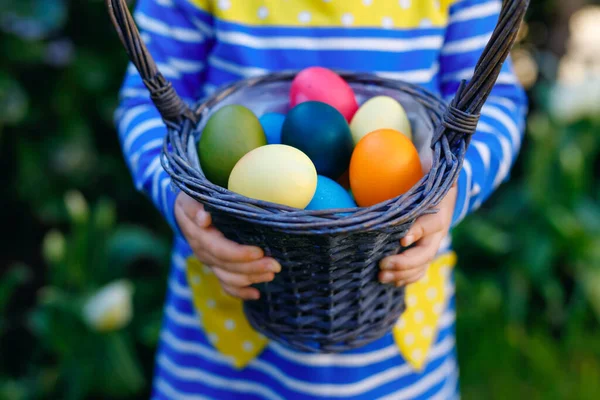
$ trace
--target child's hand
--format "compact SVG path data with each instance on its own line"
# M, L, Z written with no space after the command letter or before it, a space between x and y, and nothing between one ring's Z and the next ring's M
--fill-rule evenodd
M405 251L401 254L384 258L380 264L381 271L378 279L383 283L393 282L398 286L402 286L419 281L425 274L430 262L434 259L439 249L441 242L448 233L450 229L456 201L457 190L454 185L438 206L439 211L435 214L426 215L419 218L401 241L401 245L406 247L416 242L414 247Z
M175 210L175 215L181 231L185 237L199 260L212 269L225 291L233 296L248 300L259 298L259 290L248 286L256 283L267 282L274 279L274 273L281 272L281 266L274 259L265 257L263 252L260 248L241 245L225 238L222 233L212 226L210 214L205 211L203 206L182 191L176 199Z

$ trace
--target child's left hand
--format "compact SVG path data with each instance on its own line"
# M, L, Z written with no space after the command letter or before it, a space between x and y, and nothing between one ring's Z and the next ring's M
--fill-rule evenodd
M406 247L416 242L414 247L405 251L401 254L387 257L380 262L381 271L378 277L382 283L394 283L398 286L402 286L419 281L425 274L430 262L434 260L442 241L449 231L451 226L457 195L456 185L454 185L438 206L439 211L435 214L426 215L418 218L405 237L400 242L402 246Z

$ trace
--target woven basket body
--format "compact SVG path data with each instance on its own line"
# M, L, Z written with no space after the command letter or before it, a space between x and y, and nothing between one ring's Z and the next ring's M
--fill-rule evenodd
M209 116L226 104L243 104L258 114L271 111L284 111L287 106L289 86L295 72L281 72L233 83L191 108L183 103L157 69L141 40L123 0L106 0L114 23L129 55L144 80L168 128L162 159L163 166L172 178L173 184L205 206L212 216L214 225L229 238L240 243L259 246L282 264L282 270L272 282L257 285L262 295L259 301L244 302L248 320L256 330L273 339L300 350L319 352L337 352L359 347L385 335L392 327L404 310L404 288L381 284L377 281L378 262L386 256L401 252L400 240L418 217L432 212L457 179L471 135L475 132L480 110L491 90L513 43L527 6L527 0L505 1L498 26L481 58L472 81L461 86L453 102L447 106L438 98L414 85L365 74L340 73L353 87L360 101L381 94L396 98L408 112L414 130L415 142L428 172L422 180L404 195L370 207L345 210L305 211L243 197L211 183L204 176L198 156L196 143Z

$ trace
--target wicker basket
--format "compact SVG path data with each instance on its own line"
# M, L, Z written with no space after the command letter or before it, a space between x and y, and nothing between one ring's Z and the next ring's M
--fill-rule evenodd
M430 171L406 194L368 208L351 209L341 217L338 210L306 211L247 198L215 185L206 179L201 169L195 144L209 115L224 104L244 100L251 93L270 93L287 100L287 88L296 73L284 72L239 81L224 88L191 108L180 99L170 84L160 73L142 41L124 0L106 0L112 20L131 60L137 68L168 128L161 162L176 186L203 204L212 215L215 226L229 238L241 243L258 246L281 263L283 269L273 282L259 285L261 300L245 302L244 308L249 321L255 329L269 337L296 349L315 352L338 352L359 347L381 337L390 330L404 310L404 288L377 282L378 263L383 257L401 252L400 240L418 217L432 212L458 177L469 141L477 126L480 111L490 92L510 51L527 8L528 0L504 0L498 24L476 67L474 77L469 83L463 82L449 107L440 99L417 86L368 74L340 73L358 92L366 96L384 93L398 99L405 106L411 107L430 134L433 159Z

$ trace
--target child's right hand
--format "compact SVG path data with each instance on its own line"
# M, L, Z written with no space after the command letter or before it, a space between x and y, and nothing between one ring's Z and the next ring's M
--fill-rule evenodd
M259 247L245 246L229 240L219 231L211 225L211 215L205 211L203 206L182 191L177 197L175 205L175 216L181 231L199 260L212 269L225 291L231 295L243 299L250 300L259 298L259 291L249 285L257 283L268 282L274 279L274 273L281 272L281 267L277 261L271 258L265 257L263 252Z

